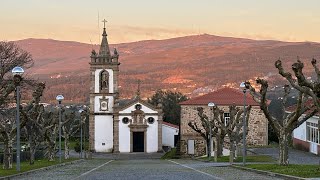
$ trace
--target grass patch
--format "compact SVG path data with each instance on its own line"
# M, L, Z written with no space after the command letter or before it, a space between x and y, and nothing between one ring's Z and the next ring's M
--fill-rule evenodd
M272 157L264 155L253 155L251 156L246 156L246 162L275 162L275 161ZM229 156L220 156L222 157L218 157L218 162L229 162ZM238 156L234 161L235 162L241 162L243 161L242 156ZM205 157L201 157L200 159L202 160L206 160L209 158ZM211 157L211 161L214 161L214 157Z
M176 148L172 148L171 150L164 154L161 158L162 159L177 159L176 150Z
M320 166L318 165L296 165L294 164L286 166L281 166L277 164L247 164L246 167L260 170L269 171L271 172L283 174L295 176L306 178L311 178L320 177Z
M13 168L11 169L6 170L2 169L2 164L0 164L0 177L16 174L23 172L24 172L36 169L43 168L41 167L46 167L54 165L59 164L59 160L58 158L54 161L48 161L47 159L35 160L35 163L32 165L29 164L29 160L27 163L27 161L21 162L20 167L21 171L19 172L16 171L16 163L13 163ZM77 160L77 158L71 158L67 160L64 160L63 158L62 163Z

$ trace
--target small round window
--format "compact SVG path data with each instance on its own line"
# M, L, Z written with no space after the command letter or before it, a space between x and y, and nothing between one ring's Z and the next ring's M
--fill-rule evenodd
M153 117L149 117L147 120L149 124L153 124L155 120Z
M141 110L142 107L141 104L137 104L136 106L135 104L135 109L140 110Z
M128 117L124 117L122 120L123 124L128 124L129 122L129 118Z

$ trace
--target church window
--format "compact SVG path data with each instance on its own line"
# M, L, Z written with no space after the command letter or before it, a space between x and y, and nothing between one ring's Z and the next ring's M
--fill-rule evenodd
M153 124L155 120L153 117L149 117L147 120L149 124Z
M124 124L128 124L129 122L129 118L128 117L124 117L122 120L123 125Z
M100 74L100 90L108 90L109 84L109 73L105 70L103 70Z

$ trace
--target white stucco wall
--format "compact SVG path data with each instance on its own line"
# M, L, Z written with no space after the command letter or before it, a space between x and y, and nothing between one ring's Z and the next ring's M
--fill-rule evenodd
M155 120L153 124L147 124L150 126L147 129L147 147L146 149L147 153L156 152L158 151L158 117L156 116L146 116L146 120L149 117L153 117Z
M95 115L95 150L98 152L112 152L113 148L113 119L112 115ZM105 143L105 145L102 145L102 143Z
M119 151L122 152L130 152L130 128L128 127L129 123L128 124L124 124L123 125L122 120L124 117L128 117L129 119L133 118L130 116L119 116L119 147Z
M111 69L106 69L106 70L109 74L109 93L114 93L113 75L113 70ZM96 69L95 72L95 91L93 92L98 93L99 93L99 83L100 77L99 79L100 72L104 69Z
M95 96L94 103L94 112L98 112L96 113L103 112L111 113L113 112L114 98L113 96L105 96L106 99L108 99L108 111L100 111L100 98L101 100L102 96Z
M304 140L302 141L307 141L306 132L306 122L318 123L318 117L314 117L316 116L309 118L307 121L302 124L297 128L293 131L293 137L297 139Z
M158 150L158 116L156 115L148 115L148 113L157 113L157 111L155 111L147 107L140 103L137 103L121 111L119 111L119 151L122 152L130 152L130 141L131 137L130 128L128 127L130 123L126 124L122 124L122 120L124 117L128 117L130 119L134 118L125 114L127 115L120 115L123 113L133 113L131 112L135 110L135 105L137 104L141 104L142 106L141 110L147 115L145 115L145 119L146 119L152 116L155 120L153 124L146 123L148 124L146 135L146 152L150 153L153 152L157 152Z
M146 113L157 113L157 111L155 111L147 107L140 103L135 103L135 104L127 108L122 111L119 112L122 113L130 113L135 110L135 105L137 104L141 104L142 106L141 110L145 112Z
M177 128L172 127L165 124L162 124L162 142L163 146L167 146L174 147L174 135L178 135L179 129Z

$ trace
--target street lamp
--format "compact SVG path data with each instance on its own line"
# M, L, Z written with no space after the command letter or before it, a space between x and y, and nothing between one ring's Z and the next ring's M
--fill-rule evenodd
M209 162L211 159L211 151L212 135L212 131L211 122L209 121L213 121L213 107L216 105L212 102L210 102L209 101L208 106L210 109L210 113L211 111L210 115L210 119L208 120L209 128L209 145L208 149L209 153L208 156ZM215 156L216 158L216 153Z
M61 103L63 99L64 101L64 99L63 95L57 95L56 98L57 102L58 100L59 108L59 161L61 164L61 121L62 117L61 110Z
M17 103L16 108L17 112L16 117L16 128L17 132L16 137L17 135L17 141L16 146L17 144L16 151L16 164L17 162L16 170L19 171L20 171L20 153L21 149L20 144L20 114L19 110L20 106L20 83L22 80L22 76L24 72L23 68L22 68L18 66L12 69L12 73L14 77L14 83L16 87L16 98L17 96L16 103Z
M83 150L82 145L82 140L83 142L82 137L82 118L84 110L82 109L79 110L80 116L80 158L82 158L82 148Z
M245 166L246 162L246 130L247 132L246 128L247 124L246 126L246 93L247 89L245 83L246 82L242 82L240 85L240 89L243 91L244 95L244 113L243 117L244 115L243 120L243 166Z

